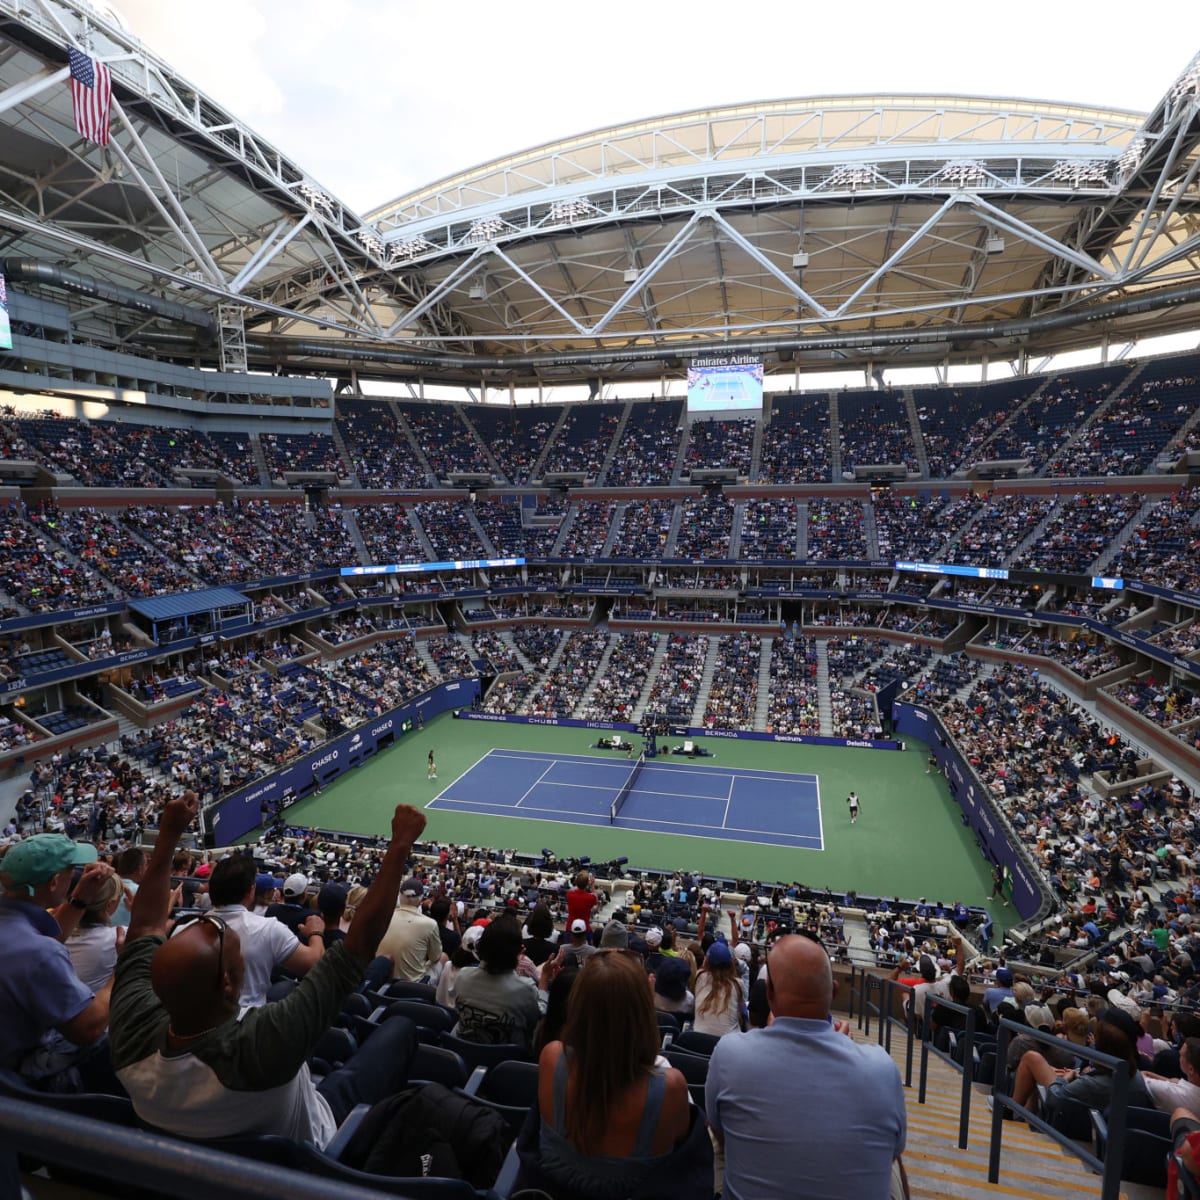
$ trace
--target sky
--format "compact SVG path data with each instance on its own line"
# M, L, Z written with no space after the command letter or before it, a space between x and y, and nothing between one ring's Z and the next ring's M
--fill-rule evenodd
M755 5L695 0L689 5L642 2L496 4L470 0L436 4L399 0L110 0L127 30L293 160L318 183L360 213L461 170L507 154L597 128L657 115L743 101L835 94L935 93L1050 99L1145 111L1154 105L1200 46L1200 6L1169 0L1158 9L1170 33L1141 32L1126 3L1012 0L1003 6L865 0L816 6L765 0Z

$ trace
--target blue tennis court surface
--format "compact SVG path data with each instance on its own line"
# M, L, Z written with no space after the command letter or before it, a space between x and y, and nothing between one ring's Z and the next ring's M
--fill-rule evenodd
M615 822L619 828L806 849L823 850L818 778L812 774L772 772L658 759L647 762ZM481 814L595 825L608 825L610 807L634 766L627 760L493 748L431 801L426 807Z

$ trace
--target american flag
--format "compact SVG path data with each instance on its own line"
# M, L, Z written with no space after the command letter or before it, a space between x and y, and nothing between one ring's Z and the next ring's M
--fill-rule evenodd
M111 99L111 73L109 68L79 50L71 48L69 52L70 75L75 125L80 135L102 146L108 145Z

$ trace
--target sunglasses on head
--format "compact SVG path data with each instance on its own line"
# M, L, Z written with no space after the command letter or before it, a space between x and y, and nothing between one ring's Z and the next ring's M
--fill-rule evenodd
M202 913L180 919L173 928L169 937L174 937L181 929L207 923L215 927L217 931L217 939L218 951L216 983L219 989L223 978L223 962L225 938L227 923L223 918L218 915L210 913Z

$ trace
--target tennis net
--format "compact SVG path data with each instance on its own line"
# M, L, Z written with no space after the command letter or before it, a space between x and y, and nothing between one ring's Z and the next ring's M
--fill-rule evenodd
M614 799L610 807L610 824L614 824L633 788L645 764L645 753L640 754L629 775Z

